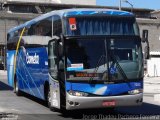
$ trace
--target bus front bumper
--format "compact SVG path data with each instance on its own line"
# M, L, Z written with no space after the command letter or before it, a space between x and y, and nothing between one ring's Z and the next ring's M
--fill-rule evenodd
M73 96L67 93L66 94L66 108L67 110L82 109L99 108L115 107L124 106L137 106L142 104L143 100L143 93L138 94L134 95L130 95L116 96L100 97L81 97ZM114 103L113 105L110 101L114 101ZM107 103L111 103L112 104L109 104Z

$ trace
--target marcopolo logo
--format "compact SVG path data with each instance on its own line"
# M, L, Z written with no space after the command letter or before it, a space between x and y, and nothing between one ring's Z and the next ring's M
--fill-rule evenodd
M28 64L39 64L39 55L36 54L36 53L33 55L29 55L29 53L27 53L26 58L27 65Z

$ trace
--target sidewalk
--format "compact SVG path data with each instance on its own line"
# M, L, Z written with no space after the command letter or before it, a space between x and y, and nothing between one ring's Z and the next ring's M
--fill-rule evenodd
M0 75L7 75L7 71L5 70L0 70Z
M160 84L160 77L144 77L144 82L148 84Z
M160 77L145 77L144 80L144 94L151 94L149 95L153 96L154 100L155 101L159 103L160 103Z
M144 92L147 93L160 94L160 77L145 77L144 80Z
M0 77L4 79L7 79L7 71L6 70L4 71L5 70L0 70Z

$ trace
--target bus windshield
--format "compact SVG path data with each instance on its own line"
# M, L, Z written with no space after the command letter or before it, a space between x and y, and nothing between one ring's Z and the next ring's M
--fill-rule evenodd
M141 45L140 40L128 39L120 39L114 39L96 38L88 39L90 38L85 39L79 38L81 39L70 39L66 40L66 60L67 66L66 64L67 78L69 80L88 80L92 78L95 80L123 80L127 78L128 79L138 79L142 77L142 60Z
M66 20L66 35L69 36L74 36L97 35L137 35L138 37L139 33L139 30L137 24L135 20L135 18L129 17L130 18L112 17L105 17L101 16L103 17L86 17L68 18Z

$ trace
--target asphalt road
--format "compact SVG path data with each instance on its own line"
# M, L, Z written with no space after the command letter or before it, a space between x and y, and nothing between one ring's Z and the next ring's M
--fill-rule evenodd
M134 107L125 107L117 108L114 112L110 112L106 110L94 109L96 110L81 110L69 112L64 113L64 114L57 112L51 111L44 105L43 101L40 100L32 97L26 94L23 96L18 97L13 93L12 88L7 85L7 79L6 74L4 74L0 73L0 118L6 118L16 120L16 119L21 120L57 120L84 119L99 119L118 118L131 118L150 119L160 119L160 103L154 101L153 97L155 93L144 93L144 102L142 106Z

